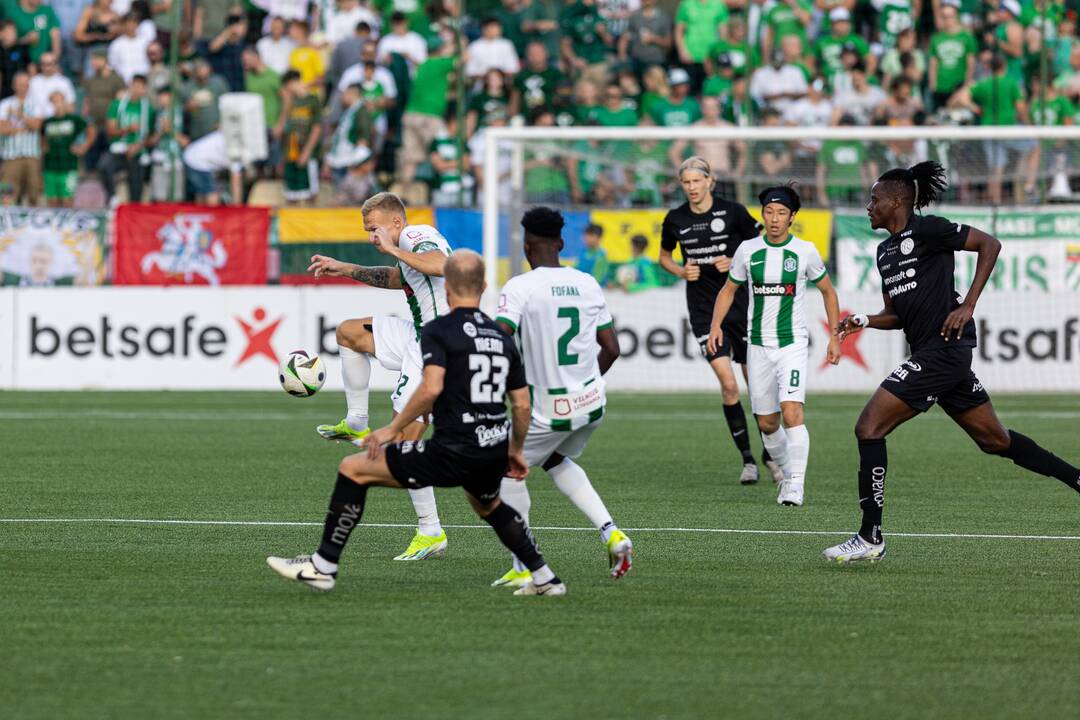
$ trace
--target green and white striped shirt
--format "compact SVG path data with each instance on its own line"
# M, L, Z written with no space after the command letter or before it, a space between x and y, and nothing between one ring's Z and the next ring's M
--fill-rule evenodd
M26 129L24 118L45 118L52 114L49 110L41 107L28 97L20 101L15 95L0 101L0 120L6 121L21 129L13 135L0 136L0 159L7 160L22 158L36 158L41 156L40 132ZM21 117L19 112L21 107Z
M421 326L440 316L449 314L449 305L446 297L444 277L426 275L404 263L399 263L402 283L414 322L418 340ZM398 242L399 248L419 254L434 250L450 255L452 251L447 240L431 225L409 225L402 229Z
M754 345L776 348L808 343L808 331L803 307L807 281L816 284L828 275L820 254L814 245L790 234L785 241L775 245L767 241L764 236L741 243L733 257L729 278L736 284L748 284L750 299L748 310L749 342Z

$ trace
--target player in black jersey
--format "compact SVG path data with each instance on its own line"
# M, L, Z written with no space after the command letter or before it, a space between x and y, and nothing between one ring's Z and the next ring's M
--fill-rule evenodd
M856 426L860 460L858 483L863 520L859 532L847 541L823 551L827 560L842 562L879 559L886 554L881 528L887 461L885 437L898 426L937 403L971 437L983 452L1000 455L1029 470L1058 479L1080 492L1080 471L1018 432L1006 429L997 417L989 397L970 366L976 341L974 308L994 268L1001 242L977 229L934 216L919 215L914 212L936 201L946 185L944 168L934 162L922 162L908 169L893 169L882 175L873 187L867 208L872 228L889 230L890 236L877 247L877 266L882 279L884 309L877 314L844 317L836 331L841 338L865 328L903 329L912 354L882 382L861 413ZM978 253L975 276L962 302L954 288L954 253L961 250Z
M667 214L663 222L659 262L666 271L686 280L686 298L690 326L705 358L711 365L721 384L724 413L732 437L745 463L739 480L745 485L758 481L758 468L751 451L746 417L740 402L739 387L731 364L732 360L740 365L746 379L748 293L745 287L740 287L733 304L723 323L723 344L713 352L708 349L707 342L716 298L725 283L734 253L743 241L760 237L762 227L741 204L725 200L713 194L715 179L706 159L694 155L679 166L678 176L688 201ZM782 470L764 451L762 458L777 483L783 479ZM685 264L676 262L672 254L679 245Z
M339 559L353 529L361 522L368 486L417 489L423 487L462 487L475 512L491 525L505 546L530 569L533 581L514 593L520 595L563 595L567 590L543 560L526 523L517 511L499 500L499 490L504 475L523 480L529 470L522 451L532 412L523 364L512 339L477 307L484 288L484 266L479 254L459 250L445 263L445 286L451 313L426 323L420 335L424 367L422 384L391 424L370 434L366 452L345 457L341 462L317 553L290 558L268 557L269 566L283 576L323 591L334 588ZM429 411L433 413L434 435L429 441L391 443L413 420ZM505 402L509 395L513 420L508 419Z

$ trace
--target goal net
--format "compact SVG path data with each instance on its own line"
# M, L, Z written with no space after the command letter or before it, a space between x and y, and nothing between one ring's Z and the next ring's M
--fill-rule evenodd
M997 268L979 305L980 345L976 367L992 386L1005 390L1053 391L1063 386L1080 391L1080 193L1080 127L982 126L749 128L728 125L717 127L536 128L520 127L490 128L484 131L480 199L484 215L484 248L488 271L488 308L494 308L499 283L525 270L519 217L529 206L543 204L559 208L567 219L564 258L568 264L590 263L597 245L609 267L601 276L620 325L624 359L614 386L643 390L710 387L716 383L700 358L687 322L681 281L655 265L664 213L685 200L674 169L688 155L704 155L714 170L716 194L745 204L753 215L758 213L757 193L766 186L795 181L804 202L793 231L817 245L828 265L845 310L873 312L881 307L881 288L873 250L885 234L871 230L864 210L872 183L885 170L934 159L946 168L950 185L940 206L926 210L992 233L1004 242ZM818 389L861 390L876 383L906 355L902 334L891 333L858 340L844 359L867 375L836 371ZM957 289L963 294L974 275L975 254L960 254L956 262ZM816 298L809 299L813 337L824 348L823 312Z

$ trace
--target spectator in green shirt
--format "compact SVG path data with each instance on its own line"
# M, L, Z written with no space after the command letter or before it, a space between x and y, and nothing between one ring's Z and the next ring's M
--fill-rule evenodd
M610 265L605 249L601 246L602 242L603 230L602 226L591 222L584 230L583 239L584 246L576 262L576 268L580 271L591 275L601 287L605 287L609 281Z
M444 42L437 51L418 66L413 83L414 91L410 94L402 119L402 141L398 162L398 179L403 183L410 183L414 179L417 166L427 158L429 148L439 131L444 129L443 118L446 114L449 80L457 65L457 60L453 55L453 44Z
M96 129L75 113L62 92L56 91L49 97L54 113L52 117L45 119L42 126L42 141L45 198L50 207L70 207L78 180L78 161L93 144L96 136ZM85 131L85 136L82 143L75 142Z
M147 142L155 127L155 111L147 94L148 86L147 77L135 74L127 91L111 103L107 113L106 128L111 141L108 154L99 162L99 169L106 192L110 199L114 199L115 184L114 177L119 170L127 170L128 202L141 202L145 178L149 159L146 155Z
M810 25L813 6L810 0L779 0L763 15L764 26L762 30L760 48L763 59L772 57L775 49L780 47L781 40L788 35L796 35L806 47L806 28Z
M44 53L50 52L59 58L62 50L61 30L57 16L50 5L43 5L41 0L20 0L5 7L5 12L15 24L20 43L28 46L31 60L36 63Z
M606 85L608 78L608 68L607 55L614 46L614 38L609 34L606 24L600 16L594 0L579 0L565 8L560 16L560 22L563 35L561 39L561 55L575 73L600 85Z
M717 38L727 39L726 24L730 15L727 5L721 0L680 0L675 16L675 45L680 63L687 66L703 64Z
M631 237L631 245L632 259L628 262L621 265L616 272L616 279L619 286L627 292L637 292L653 288L660 287L657 271L657 263L644 254L649 244L647 238L641 234Z
M538 108L555 109L556 90L560 82L560 73L550 66L550 57L544 44L540 42L530 42L525 51L525 62L522 69L514 78L511 111L512 115L528 115Z
M944 5L941 10L941 29L930 37L928 79L934 109L944 107L957 89L973 81L978 46L974 35L960 24L959 11L954 5Z
M868 161L863 141L854 138L839 140L827 140L823 142L819 152L816 173L816 184L819 202L827 207L837 203L851 205L860 203L866 187L877 174L873 161ZM850 115L843 115L838 124L847 127L853 127L857 124Z
M1006 59L1000 54L995 54L990 62L991 75L956 93L950 102L952 107L966 107L979 116L981 125L999 126L1004 125L1029 124L1028 109L1022 86L1009 75ZM1034 194L1036 175L1040 159L1039 144L1033 139L989 140L984 142L987 165L991 171L988 183L988 193L991 203L1000 205L1002 198L1002 182L1006 165L1010 164L1010 156L1018 154L1021 158L1020 166L1024 172L1024 192L1029 195Z
M638 116L632 107L628 107L622 90L618 84L609 84L604 91L604 102L596 112L595 116L597 124L604 127L635 126L638 122Z
M844 70L841 58L842 51L848 46L853 47L867 64L868 70L872 75L876 65L876 57L872 55L866 41L853 33L850 12L844 7L836 7L829 12L829 33L820 36L814 46L813 51L817 64L818 72L828 79Z
M527 44L535 42L539 42L544 45L549 57L558 57L560 50L561 36L557 13L548 0L521 0L520 28L523 36L523 42Z
M652 119L658 126L673 127L686 127L697 121L701 116L700 108L696 100L689 96L690 86L690 78L688 72L676 66L669 74L670 94L668 98L660 100L653 106Z

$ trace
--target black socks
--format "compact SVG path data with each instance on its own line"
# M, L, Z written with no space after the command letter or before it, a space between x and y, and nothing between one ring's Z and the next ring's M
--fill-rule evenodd
M881 525L884 500L884 489L887 466L887 454L886 441L882 439L858 440L860 463L858 476L859 492L859 502L863 515L862 524L858 534L865 540L876 544L882 542L880 527Z
M1075 490L1080 491L1080 468L1075 467L1040 446L1030 438L1013 430L1008 430L1011 440L1009 448L999 455L1010 459L1019 466L1036 473L1056 478Z
M495 531L503 545L509 550L531 571L535 571L545 566L545 562L536 545L535 540L525 521L517 511L502 501L496 509L483 518Z
M755 463L750 447L749 435L747 429L746 417L740 402L729 405L724 405L723 410L732 438L741 454L745 465Z
M329 562L338 563L342 552L355 526L359 524L363 511L367 491L367 487L356 483L339 472L330 501L321 542L318 551L319 555Z

